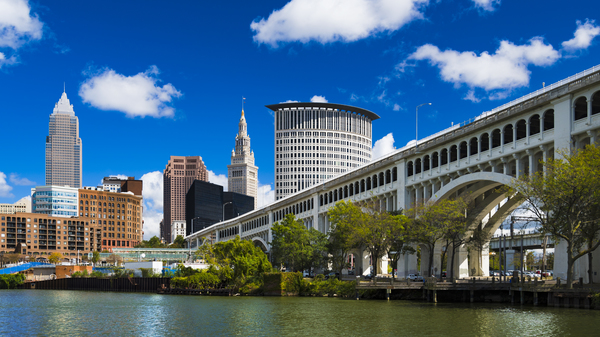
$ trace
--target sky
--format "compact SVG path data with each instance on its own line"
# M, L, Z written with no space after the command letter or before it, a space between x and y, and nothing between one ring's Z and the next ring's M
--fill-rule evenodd
M4 154L0 160L0 203L12 203L29 195L32 187L45 184L45 143L50 115L64 88L79 119L83 151L83 186L98 186L104 176L122 175L144 180L144 222L145 240L157 234L162 214L162 173L171 155L202 156L212 182L227 186L226 175L242 109L242 100L259 174L259 206L273 201L274 163L274 119L266 105L289 101L316 101L352 105L375 112L382 118L373 122L374 159L403 146L415 138L415 107L425 102L433 105L419 108L419 138L423 138L548 85L600 64L600 3L589 0L558 1L460 0L349 0L215 1L54 1L0 0L0 141Z

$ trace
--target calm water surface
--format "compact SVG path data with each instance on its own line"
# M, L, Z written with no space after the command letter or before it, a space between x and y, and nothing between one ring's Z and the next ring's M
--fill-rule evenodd
M238 335L243 336L304 336L308 335L383 336L600 336L600 311L539 307L478 304L436 304L410 301L348 300L334 298L274 297L209 297L99 292L30 290L0 290L0 335L85 335L154 336L177 335L220 336Z

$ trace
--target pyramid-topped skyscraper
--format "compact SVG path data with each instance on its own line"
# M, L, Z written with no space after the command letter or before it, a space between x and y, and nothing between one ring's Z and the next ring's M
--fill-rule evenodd
M53 112L50 116L49 127L49 134L46 139L46 185L65 186L80 188L82 185L82 142L79 136L79 122L65 91L55 106Z

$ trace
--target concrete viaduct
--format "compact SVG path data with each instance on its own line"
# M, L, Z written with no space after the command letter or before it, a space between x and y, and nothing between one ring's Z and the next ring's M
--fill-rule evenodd
M409 209L415 201L440 200L451 196L468 195L475 200L476 209L470 216L472 222L471 231L478 226L493 234L519 204L496 191L498 187L510 183L512 179L542 170L541 161L558 156L558 149L581 148L590 143L597 143L600 129L600 66L596 66L489 111L465 123L451 127L418 141L418 149L413 145L405 147L365 165L233 219L216 224L185 237L191 247L197 246L203 237L213 242L229 240L238 235L243 239L251 239L267 252L272 238L271 225L291 213L306 224L326 234L331 226L326 212L339 200L358 202L377 197L387 210ZM487 275L489 271L489 246L469 257L465 246L456 249L454 275L462 277ZM567 260L564 242L556 244L554 275L565 279ZM396 266L399 278L417 272L417 255L405 255ZM432 271L420 270L422 275L434 273L439 276L441 269L439 256L442 250L441 245L430 252L422 246L421 253L424 262L430 253L437 257ZM370 257L367 252L356 252L356 269L368 273ZM575 279L582 276L587 282L587 257L583 257L575 266ZM596 251L594 261L600 265L600 253ZM384 258L381 267L386 270L388 261Z

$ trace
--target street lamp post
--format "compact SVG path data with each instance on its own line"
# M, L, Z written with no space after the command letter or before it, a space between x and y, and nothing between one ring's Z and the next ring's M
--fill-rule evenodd
M227 204L231 204L234 202L227 202L223 204L223 214L222 221L224 221L224 213L225 207Z
M418 105L416 108L416 130L415 147L415 152L417 152L418 140L418 111L421 106L428 105L432 105L432 103L425 103Z

